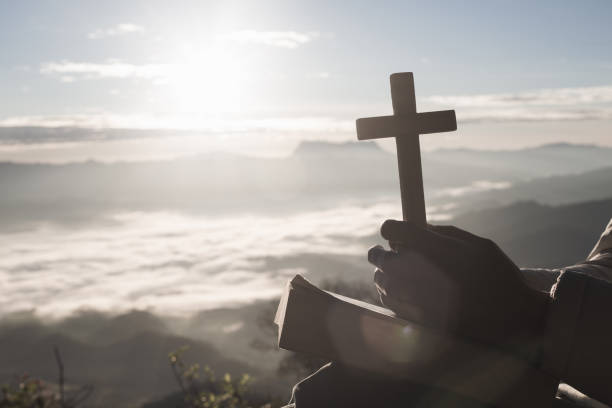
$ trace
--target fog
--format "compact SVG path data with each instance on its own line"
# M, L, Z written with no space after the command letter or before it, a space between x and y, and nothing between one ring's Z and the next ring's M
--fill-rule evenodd
M381 242L377 229L386 218L401 218L395 158L374 144L336 144L303 142L291 155L277 159L223 154L148 161L107 163L83 162L56 164L0 163L0 290L0 345L11 352L0 355L0 380L25 372L53 382L56 372L51 350L55 344L62 350L73 386L90 383L96 387L90 406L132 406L169 397L177 390L167 364L167 353L185 344L193 346L188 360L208 364L220 372L248 372L258 377L257 391L283 401L304 366L282 363L292 354L274 349L275 333L271 322L277 300L287 280L298 273L317 283L354 295L372 293L372 269L365 257L368 247ZM451 223L496 241L520 267L561 267L584 259L612 214L612 149L597 146L558 144L514 151L437 150L423 154L428 220L433 223Z

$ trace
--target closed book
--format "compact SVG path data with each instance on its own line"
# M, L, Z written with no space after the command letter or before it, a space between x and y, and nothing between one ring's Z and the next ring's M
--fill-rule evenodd
M299 274L289 281L283 294L275 318L279 331L279 348L305 353L340 363L369 373L443 388L480 401L502 407L546 407L552 403L559 381L535 367L527 361L493 347L462 339L398 317L391 310L323 290L309 282Z

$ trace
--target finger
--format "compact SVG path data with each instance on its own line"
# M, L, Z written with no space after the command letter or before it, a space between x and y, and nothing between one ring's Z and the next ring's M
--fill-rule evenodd
M375 266L380 269L384 270L386 265L388 265L390 261L396 257L397 253L390 251L385 250L382 246L378 245L370 248L368 252L368 261Z
M374 282L377 288L381 288L383 291L386 284L386 279L387 279L384 273L384 272L377 268L375 271L374 276Z
M430 274L440 275L440 269L426 257L415 251L406 250L401 253L385 250L382 246L378 245L371 248L368 252L368 259L370 263L377 267L375 271L374 278L375 283L382 285L386 285L393 280L395 286L397 285L402 286L408 284L420 284L424 281L430 280Z
M431 230L419 227L412 223L403 221L388 220L383 223L381 230L381 236L394 244L399 243L403 246L413 249L427 256L434 258L440 255L451 255L457 252L457 240L437 233Z
M432 328L444 328L448 326L449 322L449 316L453 315L449 308L449 303L445 302L434 301L431 296L427 299L412 299L408 301L395 298L395 297L379 293L380 300L383 305L393 311L400 317L418 324L422 324Z
M396 270L390 269L390 273L377 269L374 275L374 282L378 292L402 301L416 301L420 302L427 301L432 299L432 295L444 282L440 283L436 276L432 278L431 274L426 271L413 271L409 269Z
M424 314L422 309L414 305L409 304L405 302L399 301L394 298L387 295L379 292L380 302L386 307L394 312L400 317L407 320L417 323L423 323L424 319Z
M431 230L442 235L446 236L460 240L469 241L474 242L472 241L482 240L483 238L464 230L452 225L431 225L431 224L427 226Z
M375 287L379 294L389 295L388 290L389 287L392 287L391 283L392 279L386 274L381 270L377 268L375 271L374 278Z

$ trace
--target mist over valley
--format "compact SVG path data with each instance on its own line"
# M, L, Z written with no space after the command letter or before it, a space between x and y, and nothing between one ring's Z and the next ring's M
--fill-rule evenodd
M297 372L277 372L288 354L274 351L274 328L270 325L278 295L289 278L298 273L319 284L373 291L372 270L365 257L368 247L382 242L377 229L386 218L401 218L395 157L373 143L304 142L286 158L259 158L226 154L206 155L169 160L140 162L44 164L0 163L0 280L2 284L0 345L15 351L0 357L0 375L5 379L24 371L52 380L55 368L51 352L53 344L61 348L72 377L97 386L94 403L128 406L172 395L174 387L167 364L167 352L190 343L188 358L233 373L250 372L261 380L259 389L285 398ZM422 153L429 220L434 223L454 224L494 240L521 266L560 267L584 259L612 213L612 149L594 146L558 144L514 151L479 151L464 149L448 149ZM134 370L151 373L140 377Z

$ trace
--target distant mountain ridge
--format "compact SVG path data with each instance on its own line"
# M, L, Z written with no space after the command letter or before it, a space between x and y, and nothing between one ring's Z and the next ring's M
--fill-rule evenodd
M612 166L576 174L557 175L529 180L516 183L508 188L491 191L475 192L466 196L458 202L458 211L463 212L476 209L480 209L504 206L519 201L533 201L544 204L554 205L578 203L588 201L605 199L612 196Z
M612 218L612 198L601 200L554 206L540 204L533 201L524 201L501 207L469 212L452 219L453 224L477 234L493 239L518 265L532 267L561 267L571 265L579 261L583 261L592 249L607 224ZM606 193L608 197L612 197L612 189Z
M593 170L598 168L612 165L612 147L583 144L556 143L515 150L483 150L461 149L440 149L424 153L423 156L432 160L449 164L478 166L484 168L490 168L499 171L512 171L522 178L530 178L563 174L578 173Z
M363 153L370 154L389 154L378 146L380 145L373 142L353 142L349 141L341 143L333 143L322 141L303 141L294 149L292 156L316 155L317 154L359 154Z
M225 154L213 154L166 161L106 163L90 162L63 164L30 164L0 163L0 225L18 227L22 221L35 222L42 220L95 220L97 215L121 211L150 211L173 210L212 214L237 212L280 213L333 207L341 202L371 203L381 199L399 196L397 166L394 156L371 142L349 142L337 144L311 141L300 144L291 156L283 158L259 158ZM612 148L583 145L554 144L516 151L481 151L462 149L446 149L423 153L423 174L428 205L444 205L451 200L464 209L503 205L518 200L533 199L550 204L603 198L612 185L612 169L604 169L612 164ZM513 187L492 191L477 192L483 188L469 189L474 183ZM467 191L460 196L449 196L439 193L454 189Z

